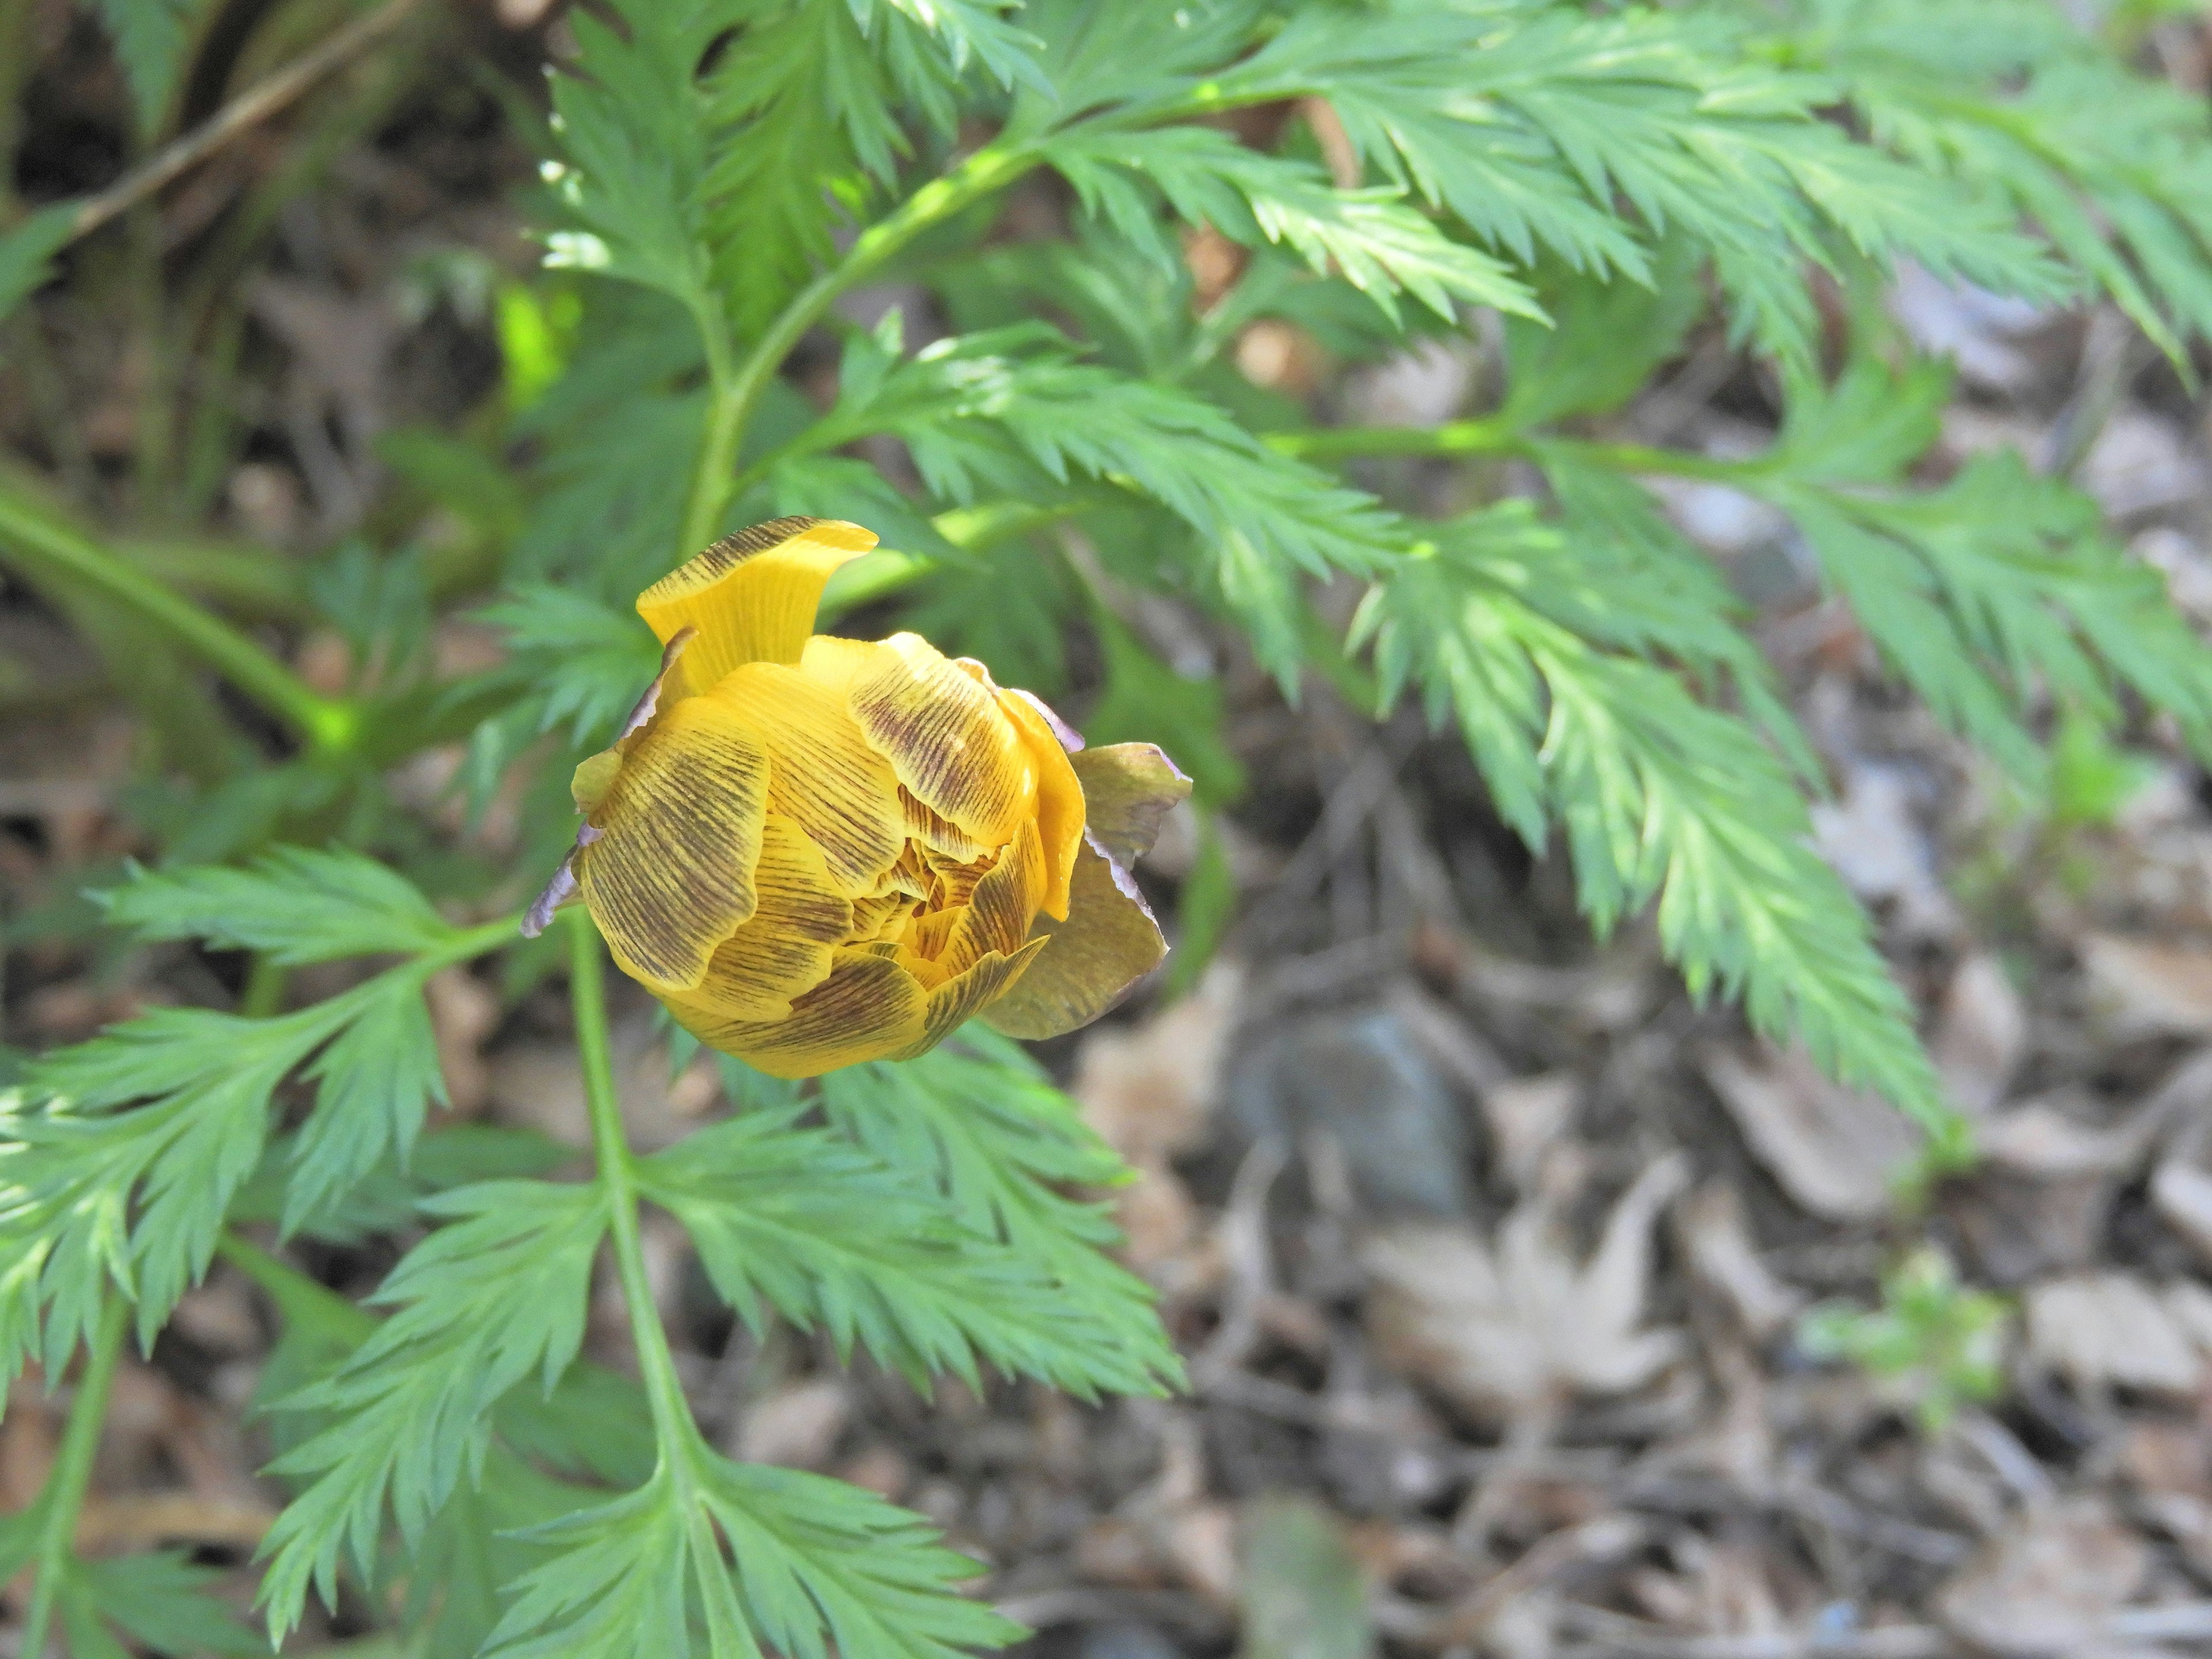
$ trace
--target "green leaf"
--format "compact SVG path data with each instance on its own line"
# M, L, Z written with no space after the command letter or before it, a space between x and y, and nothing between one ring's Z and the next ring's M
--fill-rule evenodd
M455 932L405 877L356 852L287 847L271 849L242 869L210 866L152 872L136 871L128 883L95 894L111 923L149 941L199 939L224 948L253 951L285 967L388 952L418 954L450 942Z
M1150 1392L1156 1385L1142 1358L1123 1347L1121 1325L1068 1297L1053 1273L990 1231L962 1226L929 1182L875 1158L840 1137L794 1127L798 1111L755 1111L690 1136L639 1165L640 1190L683 1222L720 1296L757 1329L768 1304L799 1326L830 1334L842 1356L859 1346L925 1391L933 1373L950 1371L980 1387L979 1358L1010 1376L1030 1376L1089 1399L1104 1392Z
M1651 262L1637 226L1685 235L1711 259L1735 304L1740 329L1790 362L1813 362L1813 317L1800 270L1805 261L1834 266L1839 243L1877 261L1902 257L2004 290L2056 297L2068 288L2057 268L1984 197L1855 142L1815 112L1832 88L1751 58L1720 13L1650 10L1593 15L1536 7L1426 12L1379 20L1362 11L1311 5L1297 11L1263 47L1205 82L1209 102L1231 105L1312 95L1328 99L1360 158L1386 178L1455 213L1478 237L1528 263L1544 247L1571 266L1649 281Z
M884 432L906 441L927 487L942 500L967 506L984 492L1024 498L1081 477L1104 480L1153 501L1188 526L1198 541L1204 574L1251 635L1259 659L1287 685L1294 684L1303 658L1300 573L1373 572L1395 558L1402 544L1402 526L1371 500L1275 453L1216 407L1170 386L1133 380L1071 359L1068 343L1053 331L1032 325L940 341L894 367L879 344L863 337L848 343L845 374L855 386L825 418L796 439L787 453L811 454Z
M256 1164L265 1140L270 1095L281 1080L343 1024L355 1004L343 996L278 1020L253 1020L203 1010L161 1009L112 1030L99 1039L40 1058L29 1073L33 1092L59 1098L43 1113L12 1103L0 1111L0 1371L11 1376L28 1353L52 1370L90 1328L106 1279L137 1303L141 1341L149 1343L179 1294L205 1272L228 1200ZM149 1103L125 1113L112 1109L139 1099Z
M504 1394L533 1375L548 1392L575 1357L581 1338L592 1259L606 1221L599 1188L504 1180L461 1188L428 1200L425 1209L450 1221L410 1250L371 1300L398 1308L335 1373L283 1401L284 1409L331 1413L333 1424L283 1454L271 1468L307 1483L272 1528L261 1595L274 1639L296 1625L310 1583L331 1604L342 1555L366 1577L372 1569L388 1502L404 1539L417 1538L456 1487L478 1476L489 1442L489 1413Z
M1510 427L1526 429L1576 414L1603 412L1616 408L1641 391L1654 370L1680 350L1684 336L1705 308L1705 296L1696 279L1694 251L1686 239L1677 236L1661 245L1648 286L1617 275L1574 271L1552 262L1539 273L1538 294L1551 325L1517 317L1505 323L1510 379L1509 393L1496 418Z
M187 48L201 14L210 9L209 0L95 0L96 8L112 39L132 94L141 135L150 135L161 126L185 64Z
M521 587L481 613L484 621L507 631L516 661L516 682L543 688L532 710L535 733L562 728L579 748L610 739L658 672L659 653L650 634L632 613L625 614L583 595L534 584Z
M165 1653L210 1653L252 1659L268 1651L261 1634L240 1622L230 1608L209 1591L224 1577L219 1571L194 1565L182 1552L165 1551L87 1561L70 1559L63 1587L61 1607L74 1659L89 1659L94 1653L112 1653L120 1659L128 1652L102 1628L111 1624L139 1642Z
M72 201L54 204L42 208L0 235L0 322L52 276L51 258L71 240L79 204Z
M1480 550L1488 515L1468 521L1374 590L1358 621L1390 696L1417 681L1433 718L1454 714L1504 814L1538 848L1555 818L1572 854L1581 906L1600 933L1655 899L1660 940L1695 994L1740 995L1755 1027L1779 1037L1795 1032L1832 1074L1876 1088L1929 1129L1947 1128L1953 1118L1912 1027L1908 1004L1869 939L1867 919L1832 870L1811 850L1805 806L1785 766L1743 720L1698 702L1675 674L1654 662L1605 651L1540 613L1492 574Z
M1060 1188L1109 1186L1128 1178L1123 1167L1016 1044L973 1024L951 1042L913 1062L855 1066L829 1074L821 1081L822 1106L833 1125L894 1168L926 1172L940 1186L963 1229L1003 1243L1057 1281L1067 1299L1112 1328L1130 1364L1167 1386L1179 1386L1182 1369L1158 1323L1152 1290L1106 1255L1120 1239L1103 1206L1066 1197Z
M420 1224L419 1205L434 1194L474 1182L543 1175L576 1158L576 1148L532 1130L459 1121L420 1139L403 1164L396 1148L300 1221L293 1234L332 1243L357 1244L374 1234ZM291 1191L290 1169L298 1156L299 1136L287 1133L273 1138L259 1164L232 1200L226 1218L232 1225L278 1223Z
M599 1508L534 1530L528 1537L560 1552L523 1578L486 1659L542 1659L586 1652L611 1659L661 1659L671 1654L705 1652L714 1659L756 1659L764 1650L800 1659L828 1659L832 1652L889 1659L952 1659L964 1650L1003 1646L1023 1632L988 1607L960 1597L953 1587L978 1573L978 1564L942 1547L927 1522L863 1490L805 1472L735 1464L693 1442L681 1473L664 1467L647 1485Z
M2033 223L2039 235L2177 361L2184 357L2183 333L2212 329L2212 127L2200 100L2169 84L2134 73L2094 36L2030 0L1959 0L1932 28L1927 9L1904 0L1852 0L1783 9L1777 39L1766 44L1832 78L1878 141L1919 168Z
M288 1236L390 1157L404 1167L429 1105L447 1103L436 1040L418 975L401 973L380 976L343 1029L307 1070L318 1086L316 1106L297 1137L280 1231Z
M1334 187L1318 167L1257 152L1212 127L1173 126L1146 131L1079 130L1049 142L1043 153L1076 189L1085 206L1164 261L1178 257L1157 222L1143 185L1150 185L1186 221L1205 224L1247 246L1278 244L1294 251L1316 272L1335 272L1396 318L1395 295L1402 290L1443 318L1452 319L1455 301L1533 318L1543 315L1533 295L1496 259L1446 238L1431 222L1388 190L1342 191Z

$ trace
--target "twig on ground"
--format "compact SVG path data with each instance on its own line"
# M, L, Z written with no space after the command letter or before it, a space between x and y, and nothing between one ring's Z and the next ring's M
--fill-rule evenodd
M205 123L176 139L105 189L86 198L78 208L70 230L70 240L77 240L113 218L218 150L242 132L274 115L319 82L391 33L422 3L422 0L388 0L386 5L350 22L310 51L230 101Z

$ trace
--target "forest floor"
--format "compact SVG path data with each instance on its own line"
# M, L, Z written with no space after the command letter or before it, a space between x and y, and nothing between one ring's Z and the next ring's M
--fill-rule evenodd
M1532 859L1488 809L1465 752L1406 710L1378 727L1318 687L1294 710L1217 638L1249 793L1227 816L1238 921L1196 991L1170 1006L1152 992L1045 1057L1138 1176L1113 1202L1191 1370L1184 1396L1085 1406L1028 1386L916 1395L793 1340L734 1338L669 1231L650 1235L687 1385L708 1431L737 1455L838 1474L927 1513L990 1569L981 1591L1038 1630L1033 1650L1067 1659L1355 1659L1363 1653L1790 1659L1792 1656L2143 1655L2212 1644L2212 781L2154 726L2114 742L2069 732L2051 789L2021 792L1896 692L1780 519L1719 485L1672 486L1669 509L1736 579L1832 777L1820 844L1869 905L1984 1155L1972 1170L1909 1180L1914 1139L1887 1109L1751 1038L1731 1010L1692 1002L1640 921L1595 945L1576 913L1564 854ZM212 512L227 532L296 551L357 524L380 487L376 433L466 407L494 357L485 317L422 281L427 253L465 250L514 270L529 258L510 199L528 163L430 117L346 150L279 223L254 295L241 398L274 436L223 483ZM2203 403L2107 315L2038 314L1907 276L1892 304L1911 332L1960 364L1936 469L1996 444L2075 471L2197 619L2212 627L2212 466ZM274 1328L258 1292L219 1266L147 1361L125 1358L80 1542L90 1552L186 1542L252 1593L246 1559L281 1500L247 1406ZM12 918L52 918L91 872L149 847L131 815L134 723L60 619L8 586L0 594L0 883ZM564 1009L550 992L504 1007L491 978L453 969L432 983L453 1112L585 1138ZM10 931L3 1036L18 1048L69 1042L150 1003L227 998L207 958L177 949L125 954L42 922ZM94 479L134 444L132 362L95 315L49 315L50 376L0 382L0 434ZM1767 441L1758 374L1705 338L1613 428L1620 437L1738 455ZM1437 420L1480 403L1488 358L1475 339L1322 381L1317 405L1346 421ZM619 1010L632 1127L647 1143L720 1109L710 1068L667 1077L641 994ZM27 1379L0 1422L0 1513L27 1503L52 1463L67 1397ZM365 1293L394 1258L391 1241L296 1255L326 1282ZM1413 463L1367 479L1401 497L1447 496L1460 480ZM1195 844L1174 824L1153 866L1166 910ZM1261 341L1245 356L1258 374L1312 374L1295 342ZM254 141L222 159L175 204L270 161ZM594 1313L593 1351L628 1363L611 1287Z

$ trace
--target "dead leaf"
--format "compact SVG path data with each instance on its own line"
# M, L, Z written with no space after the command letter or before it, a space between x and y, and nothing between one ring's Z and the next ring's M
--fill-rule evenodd
M2025 1510L2013 1528L1990 1541L1947 1581L1935 1597L1937 1616L1951 1632L1984 1651L2008 1659L2090 1659L2100 1650L2106 1620L2137 1592L2150 1569L2149 1553L2140 1536L2119 1525L2100 1503L2079 1501Z
M746 1406L738 1428L738 1455L741 1461L805 1468L818 1468L827 1460L851 1419L853 1402L848 1385L840 1376L815 1377L786 1387Z
M1197 1210L1169 1159L1202 1141L1218 1096L1219 1070L1242 994L1243 971L1231 962L1214 963L1194 993L1135 1027L1095 1030L1083 1042L1072 1091L1087 1121L1133 1167L1137 1179L1115 1193L1115 1218L1126 1238L1125 1258L1164 1291L1186 1293L1209 1276L1201 1265L1186 1261L1201 1239Z
M1752 1151L1800 1206L1825 1219L1844 1221L1869 1219L1888 1210L1893 1179L1918 1150L1917 1136L1893 1108L1869 1091L1848 1089L1824 1077L1802 1049L1778 1051L1762 1044L1755 1050L1708 1049L1702 1059L1705 1075L1746 1138Z
M167 1492L88 1499L80 1513L74 1540L78 1553L88 1556L149 1548L165 1544L215 1545L250 1551L258 1545L277 1516L276 1506L255 1498L211 1498L191 1492Z
M1959 927L1956 908L1938 878L1933 842L1922 822L1917 796L1923 793L1920 780L1900 766L1860 761L1849 767L1838 799L1816 803L1811 809L1814 843L1820 853L1862 899L1893 905L1896 922L1907 935L1918 938L1946 938Z
M2086 1103L2063 1095L2027 1103L1986 1120L1977 1130L1978 1146L1992 1163L2021 1174L2050 1178L2116 1174L2135 1162L2147 1146L2148 1124L2135 1119L2108 1127L2094 1127L2081 1121Z
M1595 1256L1579 1267L1565 1253L1547 1203L1527 1200L1505 1220L1493 1244L1470 1228L1455 1224L1405 1224L1376 1233L1361 1254L1376 1283L1367 1308L1378 1341L1395 1363L1478 1415L1513 1419L1545 1411L1569 1393L1615 1394L1641 1386L1681 1352L1681 1333L1641 1328L1650 1260L1650 1231L1659 1209L1686 1182L1686 1164L1677 1154L1649 1167L1614 1206Z
M1930 355L1950 357L1964 380L1989 390L2016 394L2027 389L2035 376L2033 358L2013 341L2048 324L2051 314L2027 302L1963 283L1940 279L1916 264L1899 260L1887 296L1887 307L1919 347Z
M2092 1012L2109 1026L2115 1036L2198 1035L2212 1031L2212 952L2101 933L2087 934L2080 945Z
M1195 1146L1204 1135L1218 1094L1218 1068L1241 997L1243 974L1234 963L1217 962L1193 994L1135 1026L1098 1029L1086 1036L1079 1053L1072 1091L1086 1120L1127 1161L1140 1168L1158 1164Z
M1482 1091L1482 1111L1501 1167L1518 1190L1528 1191L1545 1152L1568 1134L1583 1097L1582 1083L1573 1073L1562 1072L1503 1080Z
M472 1116L482 1109L490 1095L490 1072L483 1054L483 1045L499 1023L501 1009L496 992L464 969L457 967L441 970L425 981L424 993L434 1028L449 1109L458 1116Z
M2027 1009L2002 963L1993 955L1984 953L1966 957L1955 970L1944 995L1929 1048L1954 1103L1965 1112L1979 1116L2001 1102L2026 1050L2028 1033Z
M2212 1176L2195 1164L2170 1158L2159 1165L2150 1182L2150 1196L2158 1212L2205 1259L2212 1261Z
M2112 411L2081 463L2078 475L2082 486L2117 520L2187 501L2205 487L2205 466L2177 423L2142 406L2129 404Z
M1769 1271L1750 1235L1739 1195L1728 1182L1717 1178L1705 1183L1680 1208L1680 1222L1691 1272L1728 1305L1748 1334L1760 1342L1771 1338L1796 1318L1806 1298Z
M2094 1395L2112 1385L2179 1396L2192 1395L2204 1377L2205 1364L2196 1328L2203 1316L2198 1296L2160 1291L2132 1273L2109 1270L2055 1279L2033 1286L2024 1296L2028 1362L2063 1375L2083 1395Z
M582 1084L573 1044L532 1041L503 1047L490 1059L488 1094L490 1114L502 1122L534 1128L570 1145L588 1145L590 1137ZM667 1050L648 1019L640 1018L617 1020L612 1033L613 1061L624 1122L640 1149L655 1150L671 1143L695 1127L674 1108Z

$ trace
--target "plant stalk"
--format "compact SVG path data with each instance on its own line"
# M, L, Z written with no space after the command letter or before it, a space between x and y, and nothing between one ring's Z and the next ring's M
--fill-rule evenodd
M862 233L841 260L793 296L737 368L716 368L731 361L719 318L702 319L713 391L707 428L684 523L678 557L687 558L714 539L731 498L744 431L766 389L788 355L841 294L873 274L917 236L1026 173L1040 160L1033 145L986 145L946 174L921 187L897 209Z
M421 4L421 0L389 0L381 9L354 19L315 47L237 97L193 131L177 139L107 188L83 200L70 228L71 240L82 237L159 189L251 127L276 113L322 79L390 33Z
M129 1322L130 1303L111 1291L106 1296L72 1403L54 1469L41 1500L44 1507L32 1597L19 1650L28 1659L40 1659L69 1559Z
M356 706L316 693L270 653L207 611L167 589L70 526L32 507L12 491L0 489L0 533L18 564L30 571L88 586L161 628L185 645L319 750L337 754L352 749L362 730Z
M653 1419L660 1464L656 1477L671 1479L685 1489L691 1484L691 1457L698 1434L657 1310L643 1255L634 1163L624 1133L612 1068L605 997L605 968L600 938L586 908L578 904L566 912L570 939L570 991L599 1182L605 1198L617 1275L628 1306L640 1372ZM684 1513L693 1512L687 1492Z
M1545 453L1560 454L1628 472L1679 477L1747 485L1769 474L1770 465L1761 458L1723 459L1641 445L1607 443L1552 436L1535 438L1513 424L1497 419L1468 419L1426 427L1348 427L1278 431L1262 434L1271 447L1296 459L1326 463L1362 457L1441 457L1492 455L1540 459Z

